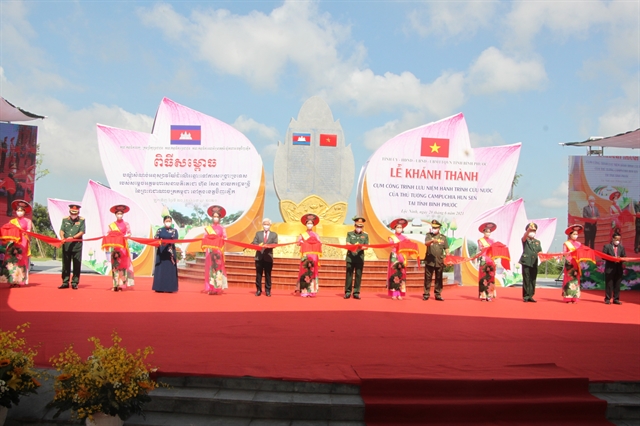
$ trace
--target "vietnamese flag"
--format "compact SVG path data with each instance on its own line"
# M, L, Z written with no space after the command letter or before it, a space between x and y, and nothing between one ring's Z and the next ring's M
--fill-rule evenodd
M331 134L320 134L320 146L335 147L337 147L337 135Z
M421 150L420 155L430 157L440 157L449 158L449 139L433 138L422 138L421 143Z

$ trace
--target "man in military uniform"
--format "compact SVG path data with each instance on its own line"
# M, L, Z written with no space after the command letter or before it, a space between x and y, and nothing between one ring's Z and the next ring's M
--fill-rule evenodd
M62 284L58 289L64 289L69 288L69 283L71 276L71 265L73 262L73 277L70 284L75 291L78 287L81 269L82 251L82 241L67 241L74 239L81 239L85 232L85 219L79 216L80 205L76 204L69 204L69 217L63 218L60 230L60 237L64 242L62 248Z
M352 293L352 284L354 272L355 272L355 284L353 287L353 293L354 299L360 299L360 291L365 253L363 248L356 251L347 251L346 258L345 300L350 298ZM369 244L369 235L363 231L365 219L361 217L353 217L355 229L347 233L346 244L361 245Z
M441 225L437 220L432 220L431 225L432 231L426 235L425 242L426 248L424 286L423 300L429 300L432 282L432 278L435 273L435 286L434 293L437 301L445 301L442 297L444 262L445 258L449 253L449 247L447 237L439 233Z
M526 226L524 234L522 238L523 249L523 253L519 261L522 266L523 284L523 298L524 302L529 302L536 303L536 299L532 299L534 295L538 269L538 253L542 252L541 242L535 238L535 234L538 228L537 224L531 222Z

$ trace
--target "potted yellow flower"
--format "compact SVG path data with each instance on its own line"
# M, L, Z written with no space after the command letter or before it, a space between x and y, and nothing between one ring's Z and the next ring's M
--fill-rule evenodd
M25 329L29 327L29 322L16 327L16 331L4 331L0 330L0 425L4 424L9 408L18 404L21 396L35 393L40 384L36 379L40 375L34 371L34 356L38 353L31 348L27 348L25 339L17 337L18 333L24 333Z
M95 345L92 353L85 361L76 353L71 345L63 352L51 358L50 362L61 373L54 382L55 399L47 405L58 409L53 418L57 418L63 411L70 410L80 419L87 419L87 425L122 425L125 420L135 414L143 415L143 405L150 401L149 392L158 387L158 383L151 379L150 374L156 371L146 363L146 358L154 352L151 347L131 353L121 346L121 338L115 331L112 335L113 346L104 347L96 337L87 339Z

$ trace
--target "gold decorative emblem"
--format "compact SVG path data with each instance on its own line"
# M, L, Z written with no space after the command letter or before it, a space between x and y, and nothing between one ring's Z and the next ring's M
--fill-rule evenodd
M297 223L304 214L309 213L316 214L320 219L320 223L327 223L340 225L344 223L347 213L347 202L337 202L330 205L320 197L316 195L310 195L297 204L290 200L280 200L280 211L285 223Z

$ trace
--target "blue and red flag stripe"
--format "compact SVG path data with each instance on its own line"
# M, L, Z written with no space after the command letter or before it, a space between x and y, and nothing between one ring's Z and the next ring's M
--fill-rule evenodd
M201 145L201 126L197 125L171 125L171 145Z

